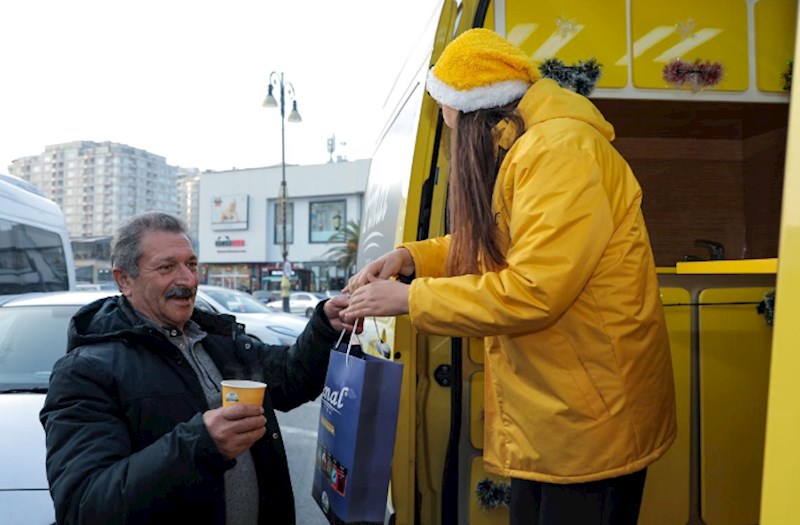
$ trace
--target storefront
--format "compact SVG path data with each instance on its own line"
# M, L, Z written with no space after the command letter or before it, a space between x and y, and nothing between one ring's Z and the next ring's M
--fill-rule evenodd
M201 283L239 290L248 291L252 291L253 287L254 277L252 273L252 265L244 263L238 263L236 264L207 264L201 265L200 279Z
M201 282L241 290L279 290L282 270L283 231L287 233L286 245L292 269L292 289L312 291L341 290L347 282L346 271L330 258L330 250L342 244L335 236L350 222L360 222L363 206L363 198L369 166L369 159L307 166L286 166L286 178L290 192L286 228L282 226L278 195L281 181L281 166L219 172L203 172L200 179L199 250Z

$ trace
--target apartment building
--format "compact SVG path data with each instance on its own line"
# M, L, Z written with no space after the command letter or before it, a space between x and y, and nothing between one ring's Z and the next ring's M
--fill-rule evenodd
M196 252L199 248L199 214L200 192L200 170L197 168L183 168L177 167L177 206L178 216L186 223L189 234Z
M152 210L159 210L174 214L178 214L177 168L167 164L164 157L123 144L108 142L77 141L46 146L42 154L15 159L10 166L11 173L35 185L49 198L55 201L63 210L70 237L77 238L100 237L114 234L122 221L135 214Z

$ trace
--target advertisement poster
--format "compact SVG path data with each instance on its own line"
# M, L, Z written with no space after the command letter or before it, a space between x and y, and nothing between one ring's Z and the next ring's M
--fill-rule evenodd
M246 230L248 227L248 196L240 194L234 195L216 196L212 198L211 215L211 230Z

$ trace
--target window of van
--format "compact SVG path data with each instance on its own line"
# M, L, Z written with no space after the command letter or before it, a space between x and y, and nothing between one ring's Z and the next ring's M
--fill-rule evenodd
M0 218L0 294L16 294L20 293L62 290L69 288L67 264L62 241L59 234L29 225L15 223Z

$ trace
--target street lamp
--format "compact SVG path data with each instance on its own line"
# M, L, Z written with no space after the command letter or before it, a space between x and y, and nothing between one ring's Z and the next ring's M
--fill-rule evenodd
M287 233L287 219L288 197L286 181L285 142L285 104L287 97L292 103L292 109L288 117L288 122L301 122L302 120L297 108L294 89L291 83L284 83L283 71L279 74L273 71L270 75L267 98L263 101L263 106L272 108L279 107L281 118L281 157L282 177L279 198L282 220L282 234L281 245L283 264L283 273L288 278L291 271L288 258ZM273 93L275 88L278 88L280 98L276 99Z

